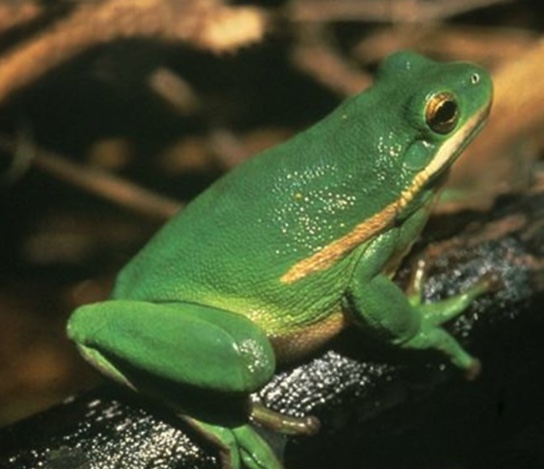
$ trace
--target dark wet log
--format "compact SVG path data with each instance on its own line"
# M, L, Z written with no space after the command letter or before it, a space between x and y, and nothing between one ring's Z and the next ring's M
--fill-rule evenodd
M256 397L269 407L291 415L317 415L323 427L317 436L296 439L265 433L284 458L287 468L322 468L331 467L375 469L396 467L485 469L514 467L535 468L544 465L544 450L541 443L544 432L543 382L539 376L544 367L544 349L542 345L544 272L544 192L501 200L489 214L466 213L433 219L425 237L433 236L434 243L422 242L416 250L429 264L424 294L427 301L449 297L490 272L501 281L496 291L478 299L470 309L448 327L483 364L483 373L470 383L433 353L394 352L366 341L357 330L347 330L324 353L293 369L282 371ZM166 408L120 389L104 386L0 431L0 468L35 468L209 468L216 467L215 450L177 420ZM399 271L398 280L405 283L415 256Z

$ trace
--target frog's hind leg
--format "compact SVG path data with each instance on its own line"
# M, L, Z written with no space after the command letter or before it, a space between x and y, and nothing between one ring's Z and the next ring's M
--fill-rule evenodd
M92 364L111 377L123 383L137 387L134 379L151 383L156 378L175 385L187 385L194 388L223 393L250 393L264 385L273 375L275 367L275 356L271 345L262 330L244 316L219 309L193 304L177 303L159 304L125 300L113 300L80 307L71 317L68 326L68 334L78 345L82 353Z
M192 416L185 419L219 446L224 468L238 469L242 461L249 469L281 469L281 465L271 449L249 425L249 405L244 416L244 409L219 403L201 396L235 396L246 396L268 382L275 370L275 354L263 331L243 315L201 305L180 303L160 304L126 300L113 300L105 302L81 307L71 316L68 327L68 334L78 345L83 355L95 366L115 380L153 396L179 410L189 412Z

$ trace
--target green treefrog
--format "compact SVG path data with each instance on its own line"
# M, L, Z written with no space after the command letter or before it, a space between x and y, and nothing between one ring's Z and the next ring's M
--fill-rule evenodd
M346 326L359 327L362 338L376 338L390 346L405 349L430 349L442 353L451 363L471 377L477 373L479 364L441 325L462 312L485 288L478 284L464 293L441 302L422 304L419 295L406 295L390 278L426 222L434 199L451 165L486 122L492 99L492 83L486 70L464 62L438 63L412 52L399 52L387 58L380 66L374 86L344 102L320 122L291 139L244 162L215 183L164 226L154 238L120 272L110 300L77 308L69 320L68 333L86 359L107 376L133 389L162 400L217 447L224 468L279 469L283 466L249 421L257 421L287 433L310 433L317 428L316 420L290 418L250 403L249 395L271 380L277 365L301 359L316 351Z

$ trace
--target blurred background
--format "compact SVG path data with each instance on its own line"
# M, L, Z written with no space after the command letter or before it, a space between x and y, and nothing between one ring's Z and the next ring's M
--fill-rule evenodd
M544 12L541 0L307 0L244 2L212 0L0 0L0 426L28 416L98 382L100 378L84 364L64 335L66 318L77 305L106 298L117 271L169 217L223 173L260 150L280 142L324 116L345 97L371 85L376 65L390 52L411 48L441 60L471 60L491 69L497 88L491 123L453 173L447 199L438 211L487 210L499 194L539 190L544 187L541 166L544 137Z

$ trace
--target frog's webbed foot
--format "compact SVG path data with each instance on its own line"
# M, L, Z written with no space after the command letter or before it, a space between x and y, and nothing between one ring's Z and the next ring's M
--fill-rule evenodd
M250 469L283 469L283 466L269 445L248 422L234 427L230 427L208 423L183 414L178 415L201 435L218 449L222 469L238 469L242 467ZM267 408L256 402L251 404L251 420L262 427L284 434L295 435L313 435L320 429L319 419L312 417L299 418L284 415Z
M470 288L459 294L443 300L426 304L422 304L422 291L426 276L427 265L424 259L419 259L412 275L407 291L408 298L411 305L419 312L422 324L419 333L405 344L409 347L420 348L432 347L440 350L448 356L454 364L465 371L465 377L469 380L475 379L481 371L481 364L479 360L466 353L453 337L439 326L456 317L466 310L475 299L484 294L497 290L501 286L501 281L495 274L488 272L478 279Z
M196 419L182 415L180 417L196 430L210 442L219 449L219 455L222 469L239 469L243 467L249 469L283 469L283 466L270 447L257 433L249 424L244 424L232 428L206 423Z

